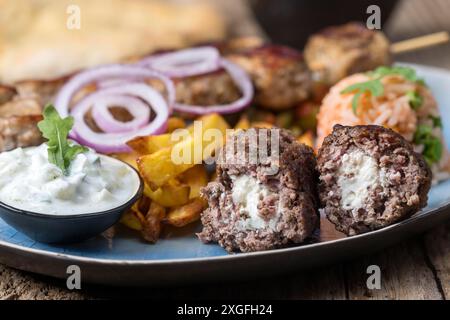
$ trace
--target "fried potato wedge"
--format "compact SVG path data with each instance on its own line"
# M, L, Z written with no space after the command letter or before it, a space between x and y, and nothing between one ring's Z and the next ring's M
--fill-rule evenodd
M189 201L190 197L190 186L186 184L182 183L175 179L169 180L169 182L156 190L152 190L151 188L146 185L144 189L144 194L152 200L162 206L167 207L175 207L180 206L185 204Z
M166 209L155 202L151 202L149 209L147 213L143 222L143 227L141 231L142 235L143 235L144 239L152 243L156 243L159 238L161 230L161 222L165 217L166 213Z
M176 129L185 128L186 126L184 119L177 117L171 117L168 119L167 126L167 132L170 133L176 130Z
M131 147L133 150L142 155L152 154L162 149L170 147L176 143L171 141L171 133L166 134L158 135L151 136L137 137L127 142L127 145Z
M220 148L223 144L226 136L226 131L229 127L226 121L218 114L212 114L200 118L201 124L194 124L193 133L191 134L184 132L185 136L182 140L171 147L165 148L148 155L141 156L137 161L139 170L144 179L153 190L162 186L170 180L212 156L216 150ZM211 133L219 134L215 136ZM215 131L208 129L215 129Z
M120 220L120 222L129 228L137 231L141 231L143 228L141 221L138 216L138 214L132 209L124 213Z
M167 214L166 219L165 217L164 222L177 227L182 227L188 224L198 220L200 217L201 212L205 209L206 205L206 201L201 198L195 198L185 205L183 206L171 209Z
M184 183L190 187L189 199L192 199L200 197L200 189L207 185L208 181L209 183L208 175L204 166L202 165L196 165L179 176L179 180Z
M137 159L139 171L144 179L152 190L155 190L165 184L170 180L192 167L194 164L175 164L172 160L172 148L165 148L154 153L142 156Z

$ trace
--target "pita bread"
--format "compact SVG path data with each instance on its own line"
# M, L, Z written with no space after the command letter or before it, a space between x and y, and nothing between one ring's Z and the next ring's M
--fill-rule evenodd
M147 0L0 0L0 83L11 84L24 79L54 79L84 68L102 64L122 61L128 57L144 55L156 50L185 47L197 43L221 40L225 37L226 26L223 19L213 8L203 2L196 2L186 5ZM77 5L80 10L80 29L67 29L67 20L71 16L67 11L69 5Z

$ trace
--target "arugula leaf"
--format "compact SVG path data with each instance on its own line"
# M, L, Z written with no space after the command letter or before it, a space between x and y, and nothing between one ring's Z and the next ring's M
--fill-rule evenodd
M384 91L383 85L378 79L374 79L366 82L358 83L352 85L346 88L345 90L341 91L342 94L355 93L355 95L352 101L352 105L353 113L357 116L357 110L361 95L365 93L369 93L372 95L377 97L382 95Z
M67 117L63 119L61 118L55 108L51 105L47 105L44 110L43 115L44 119L38 123L38 129L42 132L43 137L47 139L48 153L48 158L49 162L57 166L66 174L72 160L80 153L88 151L88 149L82 146L69 143L67 138L69 133L73 126L73 117Z
M437 162L441 159L443 152L443 146L441 140L437 137L432 134L432 127L425 125L419 125L415 133L414 138L414 143L418 145L423 145L424 147L423 155L425 159L430 165Z
M429 117L433 122L433 126L436 128L443 128L442 121L441 117L435 117L431 115Z
M411 108L416 111L422 106L423 102L423 98L418 92L414 91L410 91L406 94L408 98Z

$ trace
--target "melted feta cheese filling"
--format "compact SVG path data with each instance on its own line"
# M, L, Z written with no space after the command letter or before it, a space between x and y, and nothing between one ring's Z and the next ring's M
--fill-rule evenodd
M353 215L355 216L360 208L364 208L367 200L369 198L371 190L383 183L383 175L379 168L377 163L373 157L367 155L359 150L348 154L344 154L342 158L342 163L338 173L339 175L338 182L341 192L341 206L346 210L352 210Z
M273 230L276 230L276 225L280 217L280 210L277 210L276 215L269 220L265 220L259 213L258 206L261 201L270 194L269 189L258 181L258 180L248 175L242 175L238 176L231 176L232 184L233 182L232 197L233 203L240 206L240 213L248 217L240 222L240 228L248 230L253 230L262 229L268 227Z

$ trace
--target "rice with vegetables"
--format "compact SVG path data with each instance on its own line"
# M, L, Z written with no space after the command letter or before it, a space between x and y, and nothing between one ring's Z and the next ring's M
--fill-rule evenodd
M323 100L318 117L317 132L318 136L317 143L319 147L322 143L324 138L332 132L334 125L338 124L350 126L375 124L393 129L414 145L416 151L422 154L432 169L435 182L449 177L449 158L443 138L442 124L437 103L431 92L422 79L418 78L413 69L402 67L381 67L372 72L356 74L344 79L334 86Z

